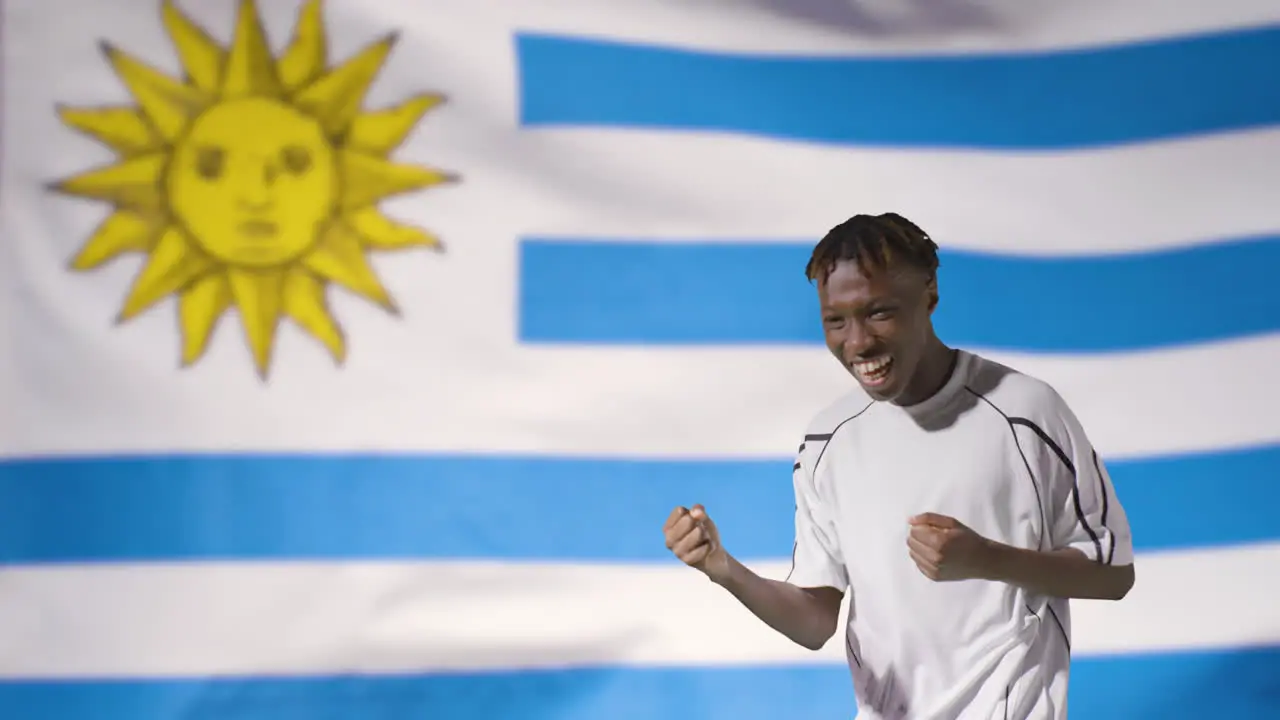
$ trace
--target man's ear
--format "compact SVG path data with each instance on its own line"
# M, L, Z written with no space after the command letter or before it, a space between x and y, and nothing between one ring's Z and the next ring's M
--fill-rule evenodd
M928 297L928 309L931 314L936 308L939 301L939 296L937 284L937 280L936 275L928 279L926 290Z

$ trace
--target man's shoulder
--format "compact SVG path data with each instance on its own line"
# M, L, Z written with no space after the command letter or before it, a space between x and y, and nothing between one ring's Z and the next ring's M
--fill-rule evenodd
M983 398L1008 417L1039 418L1058 413L1066 408L1065 400L1049 382L993 360L971 353L972 357L967 385L971 391Z
M837 398L815 414L806 427L806 439L825 439L837 430L840 426L868 409L874 401L860 388L855 388Z

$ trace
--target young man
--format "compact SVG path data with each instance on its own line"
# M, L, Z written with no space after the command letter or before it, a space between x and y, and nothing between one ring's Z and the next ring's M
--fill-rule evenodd
M862 720L1065 719L1070 648L1069 598L1122 599L1134 583L1132 543L1126 516L1103 464L1067 404L1048 384L968 352L949 348L936 335L930 318L938 302L936 244L914 224L897 214L857 215L833 229L815 248L805 273L817 286L827 347L858 382L858 387L818 414L810 425L794 466L796 536L792 570L786 582L762 578L740 564L722 546L716 527L702 505L676 508L663 528L668 549L730 592L761 620L804 647L817 650L834 635L845 589L852 594L844 641Z

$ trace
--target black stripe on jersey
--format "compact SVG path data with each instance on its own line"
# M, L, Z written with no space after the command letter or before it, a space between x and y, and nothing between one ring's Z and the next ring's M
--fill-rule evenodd
M1050 615L1054 621L1062 635L1068 654L1071 654L1071 642L1063 624L1054 610L1051 604L1047 604L1046 607Z
M806 434L800 448L802 452L809 441L825 442L814 464L813 472L815 476L819 464L827 448L832 437L847 423L863 414L876 402L871 400L867 405L856 413L837 424L830 433L816 434ZM791 561L791 568L783 582L788 582L795 569L795 561L798 548L798 538L793 544L793 549ZM801 468L801 463L797 461L793 469L793 473ZM795 510L798 512L798 505Z
M858 655L853 648L852 639L851 635L849 633L849 629L846 627L845 633L846 637L846 647L849 655L858 667L862 667L862 663Z
M1058 617L1051 604L1047 602L1045 606L1059 630L1069 654L1071 650L1071 643L1064 626ZM1042 622L1044 621L1037 612L1028 604L1024 604L1026 610Z
M1031 429L1057 456L1069 470L1072 478L1072 496L1074 509L1079 522L1089 536L1094 545L1096 553L1096 562L1104 565L1106 561L1099 536L1088 523L1081 504L1079 493L1078 474L1075 467L1063 450L1047 434L1044 430L1031 420L1019 417L1009 418L1010 424L1022 425Z
M971 388L965 387L973 394L983 400L1004 417L1010 426L1011 430L1020 425L1031 429L1039 439L1049 447L1069 471L1072 479L1072 497L1074 509L1078 521L1089 536L1094 545L1096 553L1095 558L1099 564L1107 563L1099 536L1088 523L1080 501L1077 470L1070 459L1058 444L1040 427L1033 421L1026 418L1007 415L987 398ZM1017 435L1015 430L1014 437L1017 445ZM1023 454L1024 463L1028 462ZM1039 498L1039 489L1036 494Z
M1114 557L1115 541L1115 535L1107 525L1107 518L1109 507L1109 500L1106 482L1103 473L1102 468L1095 448L1092 452L1093 461L1098 480L1102 506L1100 523L1104 529L1108 530L1109 545L1106 564L1111 565Z
M1043 545L1044 536L1052 531L1049 527L1044 504L1041 494L1038 480L1023 450L1013 423L1009 416L987 398L967 385L965 389L995 410L1007 423L1016 447L1022 459L1035 493L1040 511L1041 523L1041 545Z
M817 471L825 452L830 446L830 441L838 431L848 423L862 415L875 404L874 400L869 402L866 406L853 415L847 418L834 427L831 433L823 435L818 435L806 436L806 438L821 439L828 441L823 447L814 463L813 474L816 476Z

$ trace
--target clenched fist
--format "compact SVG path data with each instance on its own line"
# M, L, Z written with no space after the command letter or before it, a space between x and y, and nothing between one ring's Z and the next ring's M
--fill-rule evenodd
M934 581L946 581L982 578L986 576L990 562L990 546L987 540L955 518L935 513L925 513L909 519L910 527L907 543L910 557L925 576Z
M723 548L715 525L701 505L694 505L691 509L683 507L675 508L664 525L664 534L667 548L684 563L701 571L715 582L727 576L729 569L728 555Z

